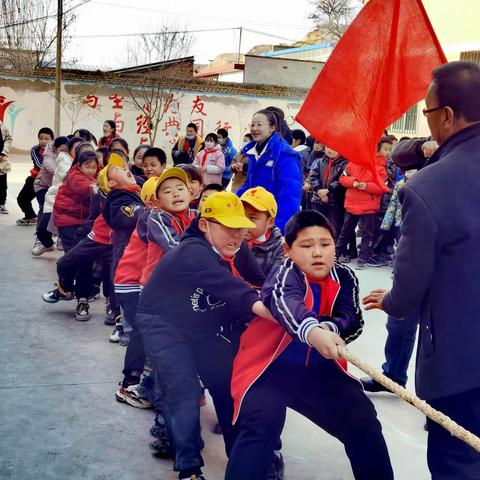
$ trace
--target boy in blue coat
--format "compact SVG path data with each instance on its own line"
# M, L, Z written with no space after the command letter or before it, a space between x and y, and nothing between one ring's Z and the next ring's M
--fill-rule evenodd
M336 361L339 359L338 346L355 339L362 332L363 322L358 297L358 283L356 277L348 267L335 263L335 246L333 230L327 219L318 212L304 211L293 216L286 227L287 260L269 276L262 290L262 300L278 323L257 317L242 336L239 352L235 360L232 381L232 394L235 404L234 420L239 431L230 455L225 479L230 480L264 480L273 451L284 426L287 407L295 410L341 441L350 460L355 480L391 480L393 476L387 449L373 405L364 393L360 382L347 374Z

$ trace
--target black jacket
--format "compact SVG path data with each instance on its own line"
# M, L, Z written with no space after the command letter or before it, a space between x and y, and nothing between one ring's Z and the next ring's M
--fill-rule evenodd
M128 243L136 225L139 214L143 211L143 203L138 192L119 189L108 192L102 214L108 226L113 229L113 264L115 268L123 254L123 252Z
M255 244L251 247L251 251L266 278L271 271L285 260L285 255L281 232L278 228L274 226L271 232L271 234L268 240L260 244Z
M420 307L420 323L416 370L416 385L419 396L427 400L450 396L480 387L480 357L479 353L480 323L479 319L480 305L479 287L480 283L480 216L477 209L480 204L480 124L461 130L447 140L430 159L430 164L417 173L399 192L399 198L402 205L402 218L401 235L395 259L393 288L384 299L383 306L386 312L396 318L402 317Z
M198 339L205 335L216 335L227 320L231 322L240 321L253 317L251 310L254 303L259 300L259 294L243 280L233 275L229 264L223 260L212 248L198 227L198 220L194 220L183 234L179 245L167 253L156 266L150 278L142 291L137 309L140 328L145 336L155 331L155 322L168 323L188 337ZM248 270L256 263L247 248L242 255L250 255L250 260L237 262L234 266L242 276L248 277Z
M340 156L334 161L330 167L328 178L325 178L330 159L324 155L321 159L314 163L310 173L309 182L312 187L313 192L312 201L317 203L321 203L320 199L317 194L318 190L321 189L328 188L329 192L328 197L328 205L331 206L343 208L344 206L346 189L341 185L339 180L341 175L342 175L348 162L345 158Z

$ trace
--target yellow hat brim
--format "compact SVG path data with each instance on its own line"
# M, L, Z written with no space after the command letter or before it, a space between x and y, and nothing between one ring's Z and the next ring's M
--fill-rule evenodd
M172 178L176 178L180 180L188 186L188 178L187 174L183 169L176 167L171 167L163 171L163 172L158 179L156 183L158 188L162 183L168 179Z
M203 218L216 220L219 223L226 227L231 228L254 228L256 225L246 217L242 216L220 216L216 215L211 217L203 216Z
M270 213L268 208L263 205L255 199L250 197L241 198L240 199L243 203L247 203L248 204L257 210L262 212L266 212Z

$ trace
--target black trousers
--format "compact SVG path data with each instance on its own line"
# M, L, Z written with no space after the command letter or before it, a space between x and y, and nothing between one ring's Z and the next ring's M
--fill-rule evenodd
M332 205L328 205L327 210L327 216L334 229L335 237L336 241L340 235L343 226L345 215L345 209L342 207ZM353 238L354 242L355 240L354 236Z
M175 447L174 462L174 470L179 472L201 468L204 463L201 455L200 418L199 396L200 392L199 376L212 397L218 420L222 430L227 457L232 446L234 438L234 430L232 426L233 402L230 392L230 386L234 354L230 343L223 338L212 333L189 338L175 327L173 322L169 322L158 315L142 313L138 312L137 323L141 333L146 353L150 359L156 375L156 380L162 411L164 412L172 441Z
M58 233L61 240L62 244L65 254L66 254L72 249L80 242L81 238L77 236L77 231L80 225L71 225L73 226L58 227Z
M88 238L84 238L66 254L57 261L57 272L60 285L66 291L75 293L76 298L89 298L92 292L92 268L95 260L101 260L106 263L111 262L112 256L112 246L95 242ZM109 290L114 297L113 286L109 285Z
M375 219L375 214L356 215L346 212L341 232L336 245L336 249L337 257L347 254L347 247L355 235L355 230L358 224L361 230L361 241L359 249L359 259L367 260L373 255L373 246L375 239L376 226Z
M124 377L123 386L127 387L132 377L132 372L143 372L146 356L142 338L136 322L136 314L140 292L118 293L116 291L115 296L118 304L122 308L124 318L132 328L130 332L129 341L126 348L123 373Z
M291 347L296 348L294 341L249 389L243 400L238 421L238 434L230 454L225 480L265 480L272 452L284 426L287 408L291 408L307 418L343 443L356 480L393 480L393 473L387 448L374 406L365 394L359 382L346 374L332 361L326 360L312 349L307 367L304 358L295 360L290 363L281 361L283 355L286 355Z
M427 456L428 464L433 480L480 480L480 454L460 440L453 436L437 423L427 419L428 427L428 445ZM480 387L460 394L430 401L430 405L444 413L462 426L476 435L480 437Z
M37 221L36 228L36 232L37 238L45 247L50 248L54 243L52 237L52 233L48 229L49 222L52 214L50 213L42 213L41 218Z
M23 187L19 193L17 197L17 202L24 215L25 218L28 219L36 218L36 214L32 206L32 202L36 197L34 189L34 178L30 176L26 178L26 179Z
M5 205L7 196L7 174L0 174L0 205Z

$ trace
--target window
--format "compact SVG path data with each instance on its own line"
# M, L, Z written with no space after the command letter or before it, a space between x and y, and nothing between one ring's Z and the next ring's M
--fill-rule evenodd
M461 52L460 56L460 60L469 61L475 62L480 64L480 51L479 50L475 51Z
M419 105L415 104L398 120L390 126L387 130L392 132L414 134L417 132L418 124L418 106Z

